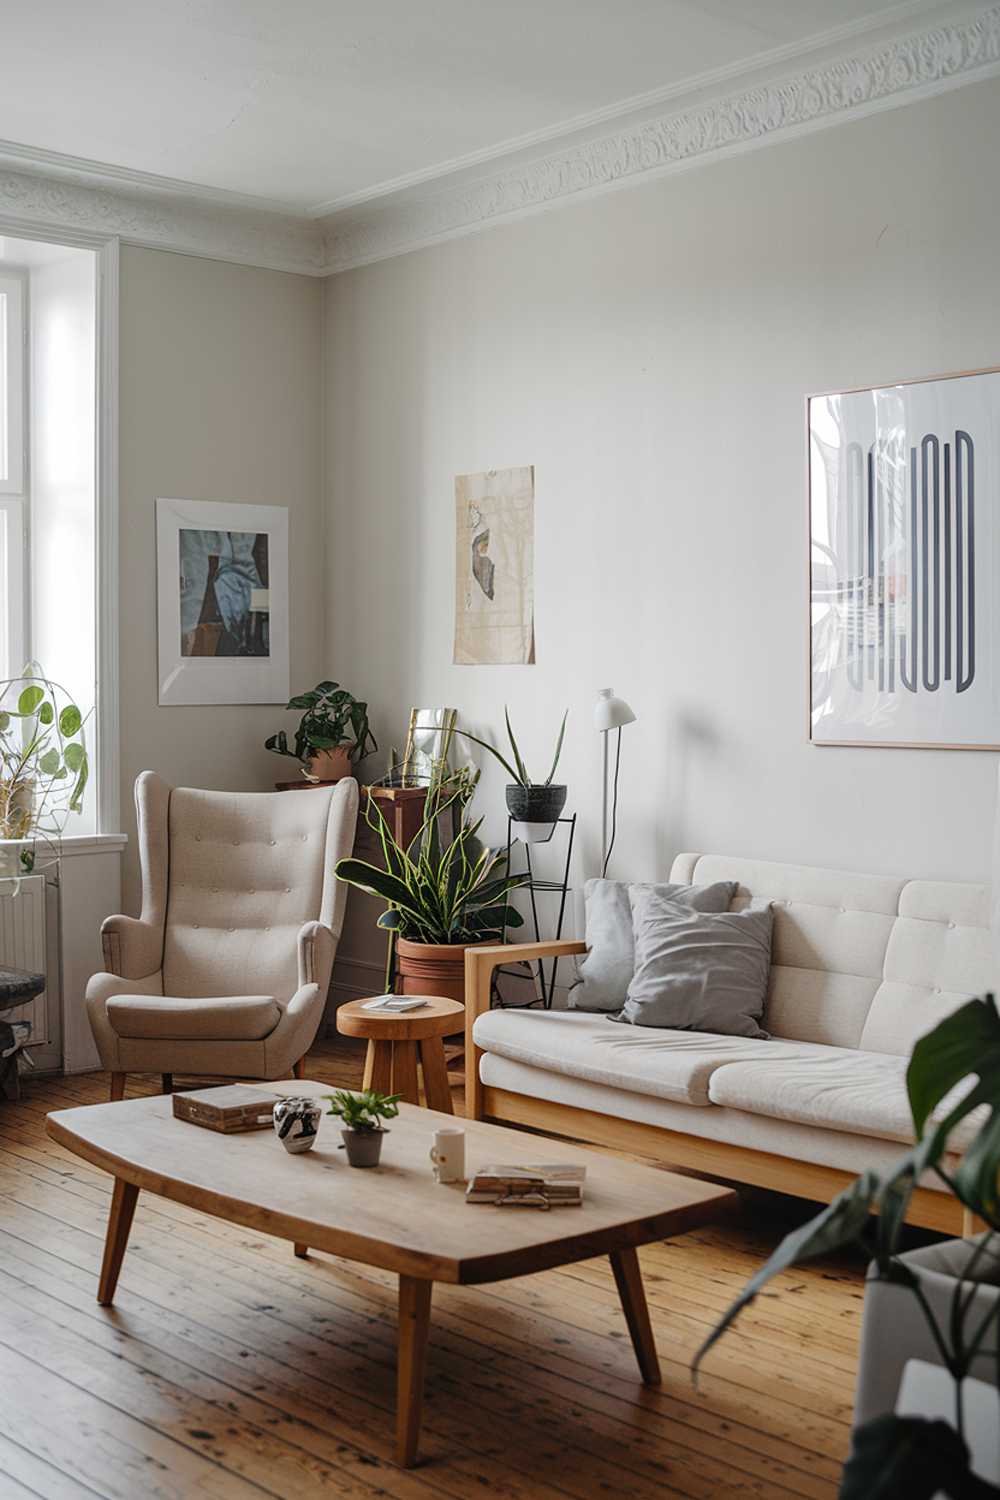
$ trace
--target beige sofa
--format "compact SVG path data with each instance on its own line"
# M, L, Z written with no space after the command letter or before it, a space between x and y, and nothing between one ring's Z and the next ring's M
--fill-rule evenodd
M719 856L683 854L675 862L670 879L682 883L739 882L734 909L757 897L771 900L775 913L771 977L764 1023L774 1039L767 1041L622 1025L582 1011L488 1010L489 982L494 966L511 960L512 949L473 950L466 968L471 1113L636 1151L727 1178L825 1200L864 1168L886 1169L912 1137L904 1080L908 1057L914 1041L967 998L990 987L989 888L981 885L917 881ZM930 1177L915 1196L912 1220L949 1231L962 1227L960 1210ZM546 952L583 953L582 943L540 945ZM540 953L535 944L517 949L526 958Z

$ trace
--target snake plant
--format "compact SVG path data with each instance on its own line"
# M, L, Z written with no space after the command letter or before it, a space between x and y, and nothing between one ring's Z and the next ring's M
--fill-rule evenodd
M428 790L423 823L407 848L398 845L378 805L369 795L365 816L380 842L384 868L354 857L340 860L334 868L339 879L385 901L387 908L377 924L404 939L425 944L459 944L502 938L506 926L521 926L523 918L508 904L511 891L527 883L528 874L509 875L505 852L479 847L478 836L483 820L467 821L465 814L476 784L476 776L462 775L455 781L439 777ZM454 813L456 826L450 840L442 838L441 825Z

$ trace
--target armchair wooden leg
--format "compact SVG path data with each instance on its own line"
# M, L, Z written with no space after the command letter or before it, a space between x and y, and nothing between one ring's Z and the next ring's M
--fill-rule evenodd
M294 1242L294 1253L297 1258L307 1258L309 1247L305 1244L297 1242Z
M305 1074L305 1057L298 1060L293 1066L292 1072L294 1077L298 1079L304 1078Z
M161 1076L161 1092L164 1094L171 1094L173 1091L173 1075L170 1073L163 1073Z
M126 1072L112 1072L110 1076L110 1085L109 1098L112 1102L121 1100L124 1096L126 1076Z

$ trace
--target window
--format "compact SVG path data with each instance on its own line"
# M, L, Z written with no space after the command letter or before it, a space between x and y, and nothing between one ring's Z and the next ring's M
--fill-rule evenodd
M25 412L25 278L19 274L0 273L0 676L8 677L20 671L25 653L25 531L27 499Z

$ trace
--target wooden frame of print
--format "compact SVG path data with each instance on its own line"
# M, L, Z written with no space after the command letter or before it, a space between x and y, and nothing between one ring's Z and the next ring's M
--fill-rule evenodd
M156 501L159 698L160 705L200 705L286 703L289 693L288 511L285 507L251 504L216 503L162 498Z
M873 386L809 394L805 401L809 631L807 693L810 742L819 746L1000 750L1000 508L994 500L1000 489L1000 365Z

